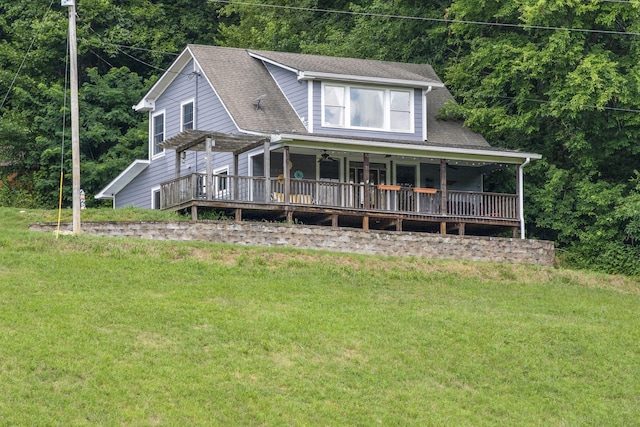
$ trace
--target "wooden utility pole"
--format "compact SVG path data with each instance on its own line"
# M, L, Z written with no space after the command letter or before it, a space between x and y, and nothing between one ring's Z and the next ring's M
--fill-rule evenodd
M69 21L69 42L70 64L70 90L71 100L70 104L71 112L72 142L72 197L73 219L73 233L77 234L81 233L81 214L80 185L80 157L79 124L78 84L77 48L76 25L76 13L75 0L61 0L61 5L68 7Z

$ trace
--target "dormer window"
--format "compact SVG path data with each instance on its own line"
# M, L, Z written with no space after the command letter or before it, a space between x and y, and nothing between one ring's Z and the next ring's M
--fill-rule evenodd
M413 92L409 89L396 89L328 84L323 84L323 111L322 124L326 127L335 127L398 132L413 132Z

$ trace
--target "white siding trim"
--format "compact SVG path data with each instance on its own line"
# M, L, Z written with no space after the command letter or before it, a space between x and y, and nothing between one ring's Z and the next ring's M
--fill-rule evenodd
M314 113L313 104L314 94L313 81L307 82L308 92L308 106L307 129L309 133L314 133Z
M427 116L428 111L427 100L428 99L427 95L430 91L430 89L423 89L422 94L422 117L423 115L422 122L422 137L423 141L428 141Z

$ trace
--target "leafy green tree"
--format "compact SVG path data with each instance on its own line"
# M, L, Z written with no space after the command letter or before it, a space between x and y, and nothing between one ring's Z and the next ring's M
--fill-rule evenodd
M217 29L216 15L219 5L205 0L125 1L105 0L85 1L76 1L78 18L78 47L82 186L89 195L94 194L121 171L135 158L146 157L147 128L144 115L135 113L131 108L187 43L212 43ZM57 2L42 0L23 3L6 0L0 0L0 95L2 99L0 129L0 161L3 177L16 174L23 190L33 192L32 202L51 207L57 205L62 153L62 124L66 114L66 136L69 140L70 127L68 111L63 109L67 46L68 11ZM65 202L70 201L71 161L70 144L68 140L64 150ZM90 204L95 201L89 196L86 201Z
M631 179L640 150L640 115L638 111L640 95L640 69L638 61L639 36L612 33L637 32L640 28L640 8L636 5L597 1L575 2L567 0L495 2L457 0L448 9L450 18L468 21L521 23L522 29L456 23L451 25L451 45L459 54L447 71L445 78L460 100L460 105L451 108L464 117L468 125L504 147L525 149L542 153L546 160L530 167L530 182L533 186L528 205L534 235L555 240L572 254L573 261L611 271L629 272L630 260L640 261L639 248L627 236L625 223L631 219L614 213L619 206L629 206L627 199L632 193ZM536 26L587 29L591 31L578 31L532 28Z

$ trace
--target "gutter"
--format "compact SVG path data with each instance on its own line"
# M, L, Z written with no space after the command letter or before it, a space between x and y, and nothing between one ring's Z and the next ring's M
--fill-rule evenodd
M350 82L354 82L362 84L377 84L408 87L425 89L431 87L437 87L441 88L445 87L443 83L432 81L427 82L418 80L399 79L379 77L361 76L321 72L305 71L299 71L297 79L300 80L316 80L329 81Z

